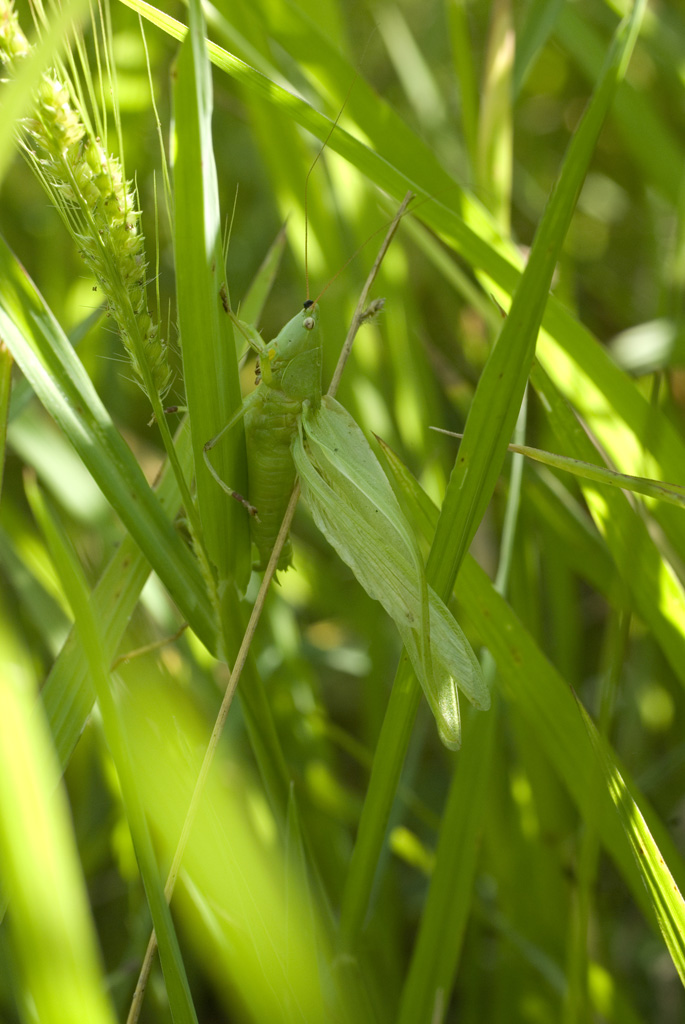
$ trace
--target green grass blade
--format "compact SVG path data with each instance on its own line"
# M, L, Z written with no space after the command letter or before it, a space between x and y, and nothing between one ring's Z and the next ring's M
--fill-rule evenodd
M40 400L62 429L101 489L162 580L196 633L211 650L215 645L215 628L211 607L196 562L152 492L131 452L115 429L75 353L37 291L4 242L0 242L0 328L7 344Z
M680 681L685 686L685 591L673 570L659 550L642 516L637 513L622 493L615 488L597 487L587 479L582 485L585 499L599 531L605 537L617 571L631 595L634 606L640 616L649 626ZM530 378L544 403L550 423L562 444L575 455L585 460L599 459L599 455L578 420L540 368L535 366Z
M253 326L258 327L264 307L271 292L280 266L286 241L285 228L281 228L274 240L256 273L246 293L242 298L239 313L240 319ZM241 351L245 348L245 341L240 336L239 347Z
M537 232L529 260L504 327L482 375L468 416L463 444L446 495L427 566L427 577L440 596L445 597L452 591L457 571L492 493L518 413L528 375L556 261L596 140L633 46L644 4L636 4L632 18L621 25L613 43L603 75L597 84L590 105L573 138L556 187ZM407 721L401 723L402 714L414 716L416 704L407 698L407 685L403 672L397 678L374 760L382 760L384 766L371 779L351 865L341 919L346 943L352 943L363 922L402 761L397 752L410 733Z
M600 593L604 594L612 607L624 607L626 603L625 589L616 575L615 568L605 542L588 518L585 510L575 496L571 494L555 476L543 470L539 475L528 474L526 478L525 501L533 512L538 523L543 524L551 531L558 545L558 551L572 571Z
M229 301L223 261L218 188L211 136L212 97L210 69L204 44L204 26L199 5L191 4L191 30L178 58L174 92L175 129L174 192L174 231L177 295L186 395L191 424L199 506L208 550L223 579L237 576L240 590L246 585L251 563L247 514L242 508L215 484L202 458L203 445L222 429L242 402L232 327L222 303ZM242 423L214 451L213 457L220 477L238 493L246 493L246 459Z
M417 1021L442 1020L448 1005L471 905L479 839L486 808L492 750L495 734L496 713L472 716L466 727L463 753L457 762L442 820L435 865L409 969L402 992L397 1024L413 1024Z
M579 705L580 711L594 750L599 761L607 787L628 840L657 918L660 929L681 981L685 986L685 901L651 833L643 815L632 796L609 750L600 737L592 721L583 707Z
M447 6L450 36L455 72L460 87L461 101L461 124L471 167L476 167L477 157L478 106L479 83L474 65L473 43L469 30L466 0L452 0Z
M41 699L62 770L66 767L91 712L95 696L89 676L86 654L74 628L52 667L41 691ZM102 624L101 640L106 664L111 663L150 572L150 566L131 536L127 533L92 592L92 603L97 620ZM172 519L175 514L180 500L178 485L167 462L156 488L156 497ZM191 465L189 427L186 420L176 435L177 452L180 464L186 472Z
M0 860L4 897L9 899L8 921L15 969L14 988L21 1001L22 1020L39 1020L44 1024L63 1024L65 1020L112 1024L117 1017L105 993L105 981L77 848L64 787L58 783L59 769L44 718L36 712L29 678L19 669L22 659L14 638L2 635L0 663Z
M198 1024L174 927L156 860L141 794L134 770L132 757L112 688L112 681L106 661L101 634L93 609L90 591L76 555L60 524L48 508L35 482L28 481L27 496L34 515L46 539L61 582L73 610L76 626L80 634L103 721L105 735L117 771L127 818L129 824L157 938L173 1021L179 1024Z
M492 8L487 51L483 79L478 139L478 157L476 165L478 190L504 233L510 233L510 224L513 163L512 80L514 57L514 27L512 21L512 4L507 1L495 4Z
M458 581L463 618L471 622L495 659L504 696L521 710L583 815L595 820L603 842L610 851L630 887L634 897L649 915L650 905L638 871L615 814L606 812L610 805L609 789L597 793L589 736L578 713L577 703L569 687L550 663L504 599L497 592L484 571L469 555L465 560ZM668 862L680 888L685 884L685 865L668 833L646 802L640 800L641 810L664 858ZM425 523L429 531L438 523L438 510L406 471L404 477L406 494L420 510L417 521ZM637 791L633 783L627 782L633 800Z
M367 913L369 894L377 868L378 860L398 783L422 693L407 659L400 663L375 750L373 762L355 844L341 899L340 926L340 942L343 949L349 951L353 949Z
M623 80L617 93L614 116L626 149L634 161L637 172L645 182L649 181L670 203L678 204L682 186L680 170L685 159L685 148L677 134L660 113L657 107L636 83ZM603 59L601 39L589 20L584 18L570 5L562 4L555 34L562 45L574 58L590 81L595 81ZM654 51L648 56L660 62L660 55ZM645 44L649 42L652 32L645 33ZM668 64L662 66L668 70Z
M670 421L657 407L651 405L630 379L618 369L605 350L595 343L587 331L560 310L552 309L544 324L556 340L543 332L537 353L541 365L556 386L578 411L612 462L620 471L635 475L649 474L652 478L678 481L682 479L682 468L685 463L685 445ZM679 511L669 505L661 504L651 511L664 530L670 542L682 558L685 553L685 538Z
M11 386L12 355L4 343L0 343L0 496L1 498L4 475L7 435L7 426L9 418Z
M644 3L637 3L631 18L623 23L618 31L587 110L572 139L558 180L535 236L529 259L501 332L480 379L464 430L464 436L443 505L443 519L437 530L428 565L428 574L439 593L451 591L454 578L492 494L515 423L529 372L554 270L586 171L592 157L599 132L609 110L618 83L623 75L638 32Z
M685 509L685 486L681 485L622 474L607 467L525 445L510 444L508 449L519 453L534 461L553 467L583 479L654 498Z
M517 30L516 51L514 74L514 89L517 97L528 74L538 55L542 49L558 18L561 9L564 5L562 0L532 0L526 11L525 18Z
M294 792L291 787L287 816L284 857L285 887L287 902L286 926L288 934L286 942L286 974L290 977L302 976L302 971L306 964L298 960L298 953L303 949L315 949L318 943L316 907L310 887L302 826ZM315 1019L325 1020L324 1000L320 976L312 976L307 985L310 996L310 1011Z

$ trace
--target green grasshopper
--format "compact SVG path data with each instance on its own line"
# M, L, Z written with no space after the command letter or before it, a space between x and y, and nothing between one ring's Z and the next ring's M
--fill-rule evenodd
M459 748L461 732L457 686L477 708L487 709L491 701L477 660L457 622L434 591L428 587L416 538L380 465L362 431L346 410L333 398L321 392L322 351L316 303L308 301L268 345L252 327L234 319L260 359L259 384L229 423L204 446L205 463L220 487L243 503L251 515L252 538L258 552L257 571L265 568L297 477L315 522L370 596L379 601L395 622L435 718L442 742L451 749ZM211 465L208 454L221 437L244 415L248 450L249 501L229 488ZM286 570L291 560L290 541L281 555L277 568Z
M220 433L204 446L205 461L211 473L224 490L243 504L251 515L251 535L259 557L253 568L260 572L266 568L297 477L290 449L297 428L297 421L305 401L320 402L322 354L318 323L318 310L313 302L307 301L301 312L291 319L270 344L265 344L258 332L229 312L236 325L258 356L257 388L245 399L242 407ZM228 487L220 478L209 461L208 454L223 434L244 415L248 456L250 501ZM289 538L279 558L278 570L286 570L291 564L292 552Z

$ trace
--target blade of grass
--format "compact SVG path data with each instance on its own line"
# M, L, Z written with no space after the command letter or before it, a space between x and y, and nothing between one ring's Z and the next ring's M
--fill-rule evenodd
M86 655L75 627L65 642L41 690L41 700L51 732L62 771L65 769L92 709L95 696L89 676ZM101 639L106 663L111 663L150 571L150 565L131 536L127 533L92 592L92 604L97 619L102 625ZM176 480L167 462L155 489L157 500L171 519L176 513L180 499ZM175 439L179 461L187 472L191 464L189 428L186 420L180 427Z
M207 546L222 578L236 578L239 589L244 590L252 566L247 516L241 506L216 486L202 458L203 445L219 432L242 402L231 323L222 306L222 293L228 296L221 243L221 224L216 173L211 136L212 95L210 70L204 40L204 24L197 4L190 3L191 30L178 56L174 88L174 233L177 297L186 397L190 417L198 500ZM221 478L240 493L247 493L247 467L242 423L216 450L216 467Z
M599 800L596 800L585 820L579 843L577 866L578 885L571 903L571 917L566 950L566 990L564 995L562 1024L572 1024L588 1015L590 956L588 937L596 890L601 849L597 817ZM630 614L621 611L610 614L606 624L599 678L599 719L597 732L601 742L605 742L614 723L618 686L625 659L630 627ZM604 781L596 765L596 780L591 787L598 793L604 789Z
M560 10L563 6L563 0L532 0L525 13L525 17L517 32L516 52L514 74L514 85L515 95L518 96L530 70L538 57L558 18Z
M535 236L529 259L499 337L480 378L464 429L464 436L443 504L443 511L428 563L428 573L435 572L434 583L440 591L450 592L458 568L490 499L514 425L529 372L554 270L599 133L611 105L618 83L623 76L638 33L644 3L640 0L634 6L632 15L619 26L587 109L572 138L557 182Z
M627 151L635 162L637 174L656 188L667 200L676 205L682 192L682 178L680 170L685 159L685 148L674 129L662 117L656 106L638 84L625 80L616 94L615 119ZM582 18L572 5L562 4L554 33L561 44L573 57L588 80L594 80L602 61L602 45L599 33L588 19ZM643 43L649 50L651 33L647 33ZM657 55L651 54L651 59L659 59ZM668 62L658 66L668 68Z
M10 351L0 338L0 497L1 499L4 475L7 435L7 426L9 418L11 387L11 372L13 360Z
M681 683L685 686L685 636L683 632L685 617L685 591L666 558L662 555L643 518L630 504L626 496L614 487L598 487L586 476L581 485L584 496L598 529L605 538L618 574L631 595L635 609L650 628ZM531 382L542 399L549 421L561 444L574 455L584 460L599 460L599 455L578 420L539 365L535 365L531 374Z
M477 160L478 98L479 88L474 67L473 44L469 31L466 0L450 0L447 6L448 21L455 73L460 89L460 102L461 125L469 157L471 168L475 168Z
M685 486L683 485L623 474L601 464L521 444L508 444L508 450L523 455L536 462L553 467L577 477L616 488L637 493L663 501L685 509ZM464 435L437 427L431 427L437 432L458 438Z
M479 194L485 197L485 203L506 235L510 232L510 219L512 176L513 130L512 117L512 77L514 58L514 32L510 0L498 0L492 6L481 102L481 115L479 121L477 158L476 168Z
M492 746L495 735L496 711L485 714L470 715L467 726L465 717L463 747L442 816L435 864L409 969L402 992L396 1024L411 1024L419 1020L442 1021L448 1006L473 894L473 882L476 871L478 845L487 796Z
M14 963L18 970L13 980L24 1020L38 1019L45 1024L62 1024L65 1020L112 1024L117 1019L105 991L105 980L64 787L56 787L59 771L44 718L34 713L33 681L29 681L27 656L24 672L19 667L24 659L16 648L17 637L2 635L0 675L0 859L4 897L10 900L8 936L14 950Z
M598 533L580 503L564 486L557 477L544 470L537 475L527 474L525 499L532 507L540 525L545 524L551 531L559 550L559 554L580 578L586 580L592 588L605 595L611 607L623 607L626 599L624 588L617 579L614 566L605 542Z
M353 92L349 106L376 153L338 127L330 138L328 147L340 153L371 181L399 200L408 188L420 195L451 196L449 204L437 201L415 206L416 214L468 263L482 270L496 286L491 289L505 309L520 277L521 255L510 241L503 239L486 210L442 170L429 148L376 97L376 102L361 102L366 96L361 82L359 107ZM662 411L651 409L631 379L621 372L604 349L558 300L549 296L537 349L538 358L563 393L572 401L615 464L627 473L644 474L645 450L651 451L663 470L650 475L678 480L685 460L685 446ZM276 106L284 117L290 117L322 141L329 134L332 122L213 43L208 44L211 60L244 85L247 94ZM281 40L282 45L300 55L303 67L310 58L315 69L323 62L329 44L318 35L316 26L304 21L302 32ZM654 513L681 557L685 560L685 535L669 509L663 507ZM185 27L138 0L125 1L178 39L183 37ZM339 54L329 61L337 83L349 82L354 70Z
M130 450L117 432L74 351L32 283L4 242L0 239L0 330L17 363L31 383L37 396L65 433L104 494L155 569L191 626L210 650L215 648L216 627L206 589L195 560L152 492Z
M468 417L458 460L452 473L427 564L427 578L443 599L452 592L457 572L491 496L517 415L529 372L554 268L595 143L618 83L624 72L638 31L644 3L636 3L631 18L620 25L612 43L603 74L597 84L587 110L572 139L556 187L547 206L508 317L482 375ZM353 946L362 927L386 827L418 701L417 685L402 665L398 673L377 746L371 778L342 898L341 913L341 942L346 949Z
M578 713L577 702L570 688L544 654L485 573L470 555L465 558L458 580L461 617L471 624L496 661L503 696L520 709L582 814L595 820L604 845L610 852L636 900L650 919L652 906L616 815L612 812L608 789L598 794L589 736ZM664 859L669 865L679 887L685 885L685 864L668 832L628 777L625 770L620 769L632 798L638 803ZM438 521L438 510L398 459L394 469L403 479L406 493L417 508L414 520L429 537Z
M585 709L579 704L579 710L601 768L610 795L634 856L654 910L663 937L681 981L685 986L685 901L643 816L623 778L608 748Z
M115 700L100 631L93 611L90 590L76 555L60 524L45 502L35 482L29 479L26 483L27 496L34 515L46 539L60 579L73 611L76 625L81 637L101 713L108 746L117 770L127 819L129 824L151 914L159 939L160 954L173 1021L183 1024L198 1024L174 927L164 893L139 788L136 781L131 754Z
M258 325L265 305L274 285L281 262L286 243L285 224L278 233L268 251L256 273L246 293L242 298L239 313L241 319L254 326ZM237 341L240 350L244 349L245 343L242 337Z
M286 963L286 974L291 977L302 976L303 963L298 963L297 956L304 949L316 948L317 937L316 930L317 921L316 906L310 886L306 850L299 813L293 787L291 787L288 809L285 850L285 867L287 911L286 923L288 932L285 955ZM325 1020L325 1003L319 974L308 980L311 1011L316 1019Z
M474 889L478 844L488 801L488 786L492 771L492 758L497 718L496 701L490 714L471 716L467 742L454 774L441 822L434 867L416 941L401 998L397 1024L408 1024L416 1020L444 1020L455 980ZM507 594L520 505L524 460L520 457L513 466L503 528L501 551L495 586L499 594ZM418 501L418 489L411 474L391 450L383 445L392 475L405 495L405 500L419 512L428 536L433 534L437 520L434 510ZM484 659L484 673L489 685L493 683L496 670L492 657L486 652ZM527 405L524 401L516 428L516 439L525 437Z

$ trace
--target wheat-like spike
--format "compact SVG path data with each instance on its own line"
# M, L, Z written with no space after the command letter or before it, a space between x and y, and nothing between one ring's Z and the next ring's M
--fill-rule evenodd
M162 396L168 390L172 375L168 363L168 346L147 306L145 239L140 229L140 213L133 184L125 181L120 161L106 153L99 140L89 131L68 83L53 69L44 74L36 94L32 115L22 124L22 141L27 157L55 202L78 246L82 257L96 278L104 296L109 312L118 325L137 380L147 393L146 378ZM0 0L0 59L11 71L14 64L29 53L30 47L21 29L12 0Z

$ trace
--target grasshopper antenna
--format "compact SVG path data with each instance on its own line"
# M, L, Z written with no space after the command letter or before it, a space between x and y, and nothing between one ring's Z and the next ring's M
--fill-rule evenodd
M407 208L415 197L414 193L408 192L405 196L400 209L400 213L390 220L386 221L373 231L359 247L351 254L340 268L329 280L313 301L308 300L312 305L316 305L325 293L350 264L368 244L374 238L382 231L392 227L392 233L393 235L400 220L409 212L413 212L431 197L426 197L410 211ZM373 272L375 277L375 273L378 268L376 267Z
M310 293L308 269L308 194L310 177L318 161L326 147L333 133L338 126L340 119L349 99L352 89L358 77L358 71L354 76L349 86L342 105L331 127L313 161L309 168L305 179L304 198L304 215L305 219L304 242L304 252L306 295L307 302L310 302Z

